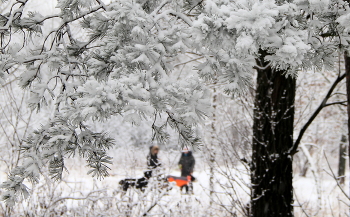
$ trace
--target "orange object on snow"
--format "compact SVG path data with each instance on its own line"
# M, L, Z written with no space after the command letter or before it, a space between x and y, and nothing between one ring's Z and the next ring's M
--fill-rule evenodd
M188 185L191 181L191 176L183 177L171 176L167 176L168 183L169 182L176 182L176 185L180 187Z

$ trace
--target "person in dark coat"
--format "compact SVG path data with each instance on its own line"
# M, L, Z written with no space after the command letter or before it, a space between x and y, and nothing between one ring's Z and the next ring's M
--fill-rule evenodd
M188 147L184 147L182 151L181 157L178 164L181 171L181 177L186 177L190 176L191 181L195 181L193 180L195 179L192 174L194 169L195 163L195 159L192 154ZM185 186L187 192L189 191L189 187L190 187L192 191L192 188L193 190L192 183L190 183L190 186ZM182 186L181 189L182 191Z
M154 146L150 146L150 151L148 155L147 156L147 163L148 171L147 171L144 173L145 177L149 179L152 175L152 173L156 168L161 166L160 159L158 158L159 148L157 145L152 145Z

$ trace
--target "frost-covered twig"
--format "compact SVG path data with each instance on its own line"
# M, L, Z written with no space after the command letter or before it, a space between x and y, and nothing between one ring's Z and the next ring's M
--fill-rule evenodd
M313 159L310 154L308 150L303 143L302 145L301 143L300 147L302 150L308 161L310 165L310 168L313 174L316 185L318 198L318 210L316 214L313 214L316 216L321 208L322 208L321 188L320 182L320 178L317 171L316 165L313 160Z
M155 21L157 21L164 16L168 14L175 16L181 19L187 24L190 26L194 25L193 24L190 18L189 18L184 14L180 12L178 12L172 9L167 9L169 10L166 10L160 14L155 17Z
M337 184L337 185L347 199L350 200L350 197L345 191L340 184L338 178L334 173L331 167L328 159L325 152L324 151L324 156L326 160L329 170L330 168L331 174L330 174L325 170L327 173L333 177Z
M155 16L165 5L171 2L171 0L165 0L161 3L160 4L151 14L151 16Z
M187 61L176 64L173 66L176 67L182 65L184 65L191 62L196 61L205 57L202 56L200 57L198 57Z
M108 10L107 5L101 0L96 0L97 3L102 6L102 7L106 12Z
M311 116L301 129L297 138L292 147L288 150L288 154L293 155L296 153L300 142L305 132L313 121L324 107L326 106L328 100L333 92L335 88L338 84L340 82L345 78L346 74L344 73L336 78L336 79L331 86L326 95L318 107Z
M298 198L296 194L294 194L297 201L299 205L299 206L302 210L304 214L308 217L310 217L307 213L303 206L304 205L300 203Z
M0 30L8 30L13 25L13 21L17 19L22 15L24 8L25 4L30 0L27 0L23 1L18 1L12 5L13 8L15 4L21 3L21 6L17 9L11 13L9 17L7 17L7 21L5 25L1 27L0 26ZM11 10L12 12L12 7Z
M264 67L257 65L256 65L252 68L259 70L265 70L271 66L271 62L270 62L265 66Z

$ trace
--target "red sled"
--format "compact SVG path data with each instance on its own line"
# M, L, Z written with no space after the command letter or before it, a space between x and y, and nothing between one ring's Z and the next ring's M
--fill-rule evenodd
M192 178L191 176L184 177L172 176L171 175L167 176L168 183L169 182L176 182L176 185L180 187L186 186L187 185L191 182Z

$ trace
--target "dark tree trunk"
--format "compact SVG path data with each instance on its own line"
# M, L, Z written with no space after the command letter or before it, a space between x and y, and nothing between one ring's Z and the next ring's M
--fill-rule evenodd
M338 177L342 177L339 180L340 184L344 184L345 179L344 174L345 176L346 158L346 149L347 145L346 144L347 140L347 136L342 134L341 139L339 146L339 155L338 172Z
M347 51L344 53L345 65L346 80L347 96L347 103L348 121L348 143L349 141L348 150L348 156L350 156L350 141L349 137L350 133L350 58ZM350 159L349 161L349 168L350 166Z
M252 184L251 203L251 216L257 217L260 216L266 217L283 216L293 216L293 191L292 180L293 176L292 165L292 158L288 153L289 149L293 146L293 132L294 110L294 104L296 84L295 78L285 76L285 71L279 71L266 67L268 68L258 70L257 83L257 87L255 101L253 131L253 146L252 165L251 180Z

